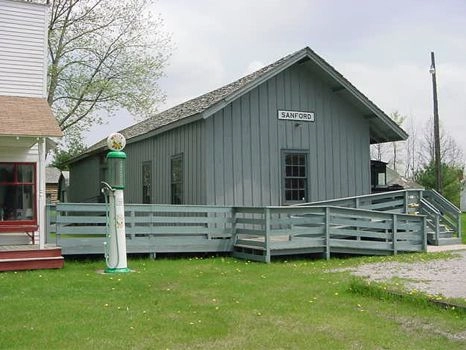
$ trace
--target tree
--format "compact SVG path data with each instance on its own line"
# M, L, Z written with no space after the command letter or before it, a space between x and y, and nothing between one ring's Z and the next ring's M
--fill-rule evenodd
M401 148L400 141L396 142L392 142L392 151L393 156L391 162L393 170L396 172L398 171L397 166L400 161L400 157L399 153ZM407 118L407 116L405 116L401 115L398 111L394 111L390 116L397 125L401 126ZM402 144L405 141L401 141Z
M463 153L461 149L453 138L445 132L441 125L440 128L440 155L441 163L458 167L463 167L464 163ZM432 129L433 120L431 120L425 124L424 135L421 145L421 162L426 166L427 166L434 161L435 147L434 135Z
M419 143L416 126L413 119L409 119L408 130L409 137L406 141L406 145L405 149L406 153L406 165L404 174L406 178L414 179L415 175L419 170L420 166L419 161Z
M371 158L380 161L386 161L393 170L398 171L399 165L403 164L400 154L404 141L396 141L398 142L384 143L380 143L372 145L370 150ZM390 114L390 116L396 124L400 126L403 124L407 117L402 115L397 111Z
M76 135L102 121L98 111L105 111L113 115L115 111L122 108L143 119L155 113L157 106L164 97L157 84L169 55L170 44L168 36L163 33L161 19L150 14L151 0L127 0L123 1L103 0L46 0L52 4L48 33L49 59L48 82L48 103L52 108L61 128L68 137L68 141L80 142Z
M460 206L460 195L463 186L462 184L464 167L460 167L455 165L449 165L443 162L441 167L443 182L443 195L454 204L458 207ZM416 182L429 189L435 189L436 185L435 161L431 161L426 167L418 172L415 177Z

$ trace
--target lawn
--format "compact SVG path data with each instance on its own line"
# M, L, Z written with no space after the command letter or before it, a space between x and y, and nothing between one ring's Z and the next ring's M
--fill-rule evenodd
M446 310L403 300L383 299L356 293L349 288L355 280L346 272L328 272L329 269L351 266L363 262L396 259L426 259L426 254L408 256L346 259L277 261L271 264L253 263L226 257L142 260L129 260L129 265L135 272L125 274L105 275L95 272L104 268L104 261L75 262L66 260L65 269L59 270L0 273L0 298L2 313L0 324L0 349L451 349L464 349L466 345L466 316L458 310Z

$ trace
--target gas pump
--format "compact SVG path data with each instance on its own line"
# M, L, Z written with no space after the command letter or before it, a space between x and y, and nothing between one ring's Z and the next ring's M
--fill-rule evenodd
M106 273L122 273L130 271L127 266L125 222L124 197L123 192L125 185L125 166L126 154L122 151L127 143L124 136L118 133L112 133L107 139L107 145L110 150L106 156L108 168L108 175L107 182L102 182L103 186L102 191L107 199L108 209L107 242L105 242L105 255L107 267L104 271Z

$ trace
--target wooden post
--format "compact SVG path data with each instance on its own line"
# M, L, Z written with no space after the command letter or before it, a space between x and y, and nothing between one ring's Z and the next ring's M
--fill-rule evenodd
M38 145L38 183L37 187L38 195L38 199L35 201L38 206L37 214L39 229L39 249L44 249L45 245L45 220L46 190L46 172L45 168L46 156L46 138L39 138Z
M408 203L409 197L408 190L405 190L404 201L404 213L407 214L408 212Z
M237 228L236 221L236 207L231 207L231 248L233 249L235 244L236 244L237 237L236 226Z
M133 209L131 209L130 213L131 219L130 232L132 232L128 235L130 239L132 239L136 236L134 235L135 229L135 210ZM149 237L151 237L150 235Z
M461 243L462 241L462 233L461 216L463 214L459 213L457 219L457 234L460 241Z
M61 204L57 204L56 207L56 232L55 237L56 245L59 246L60 246L60 234L62 223L60 222L61 217L61 213L60 208Z
M431 52L431 65L430 72L432 76L433 100L434 124L434 157L435 163L436 185L436 191L443 195L443 183L441 165L440 137L439 124L438 104L437 93L436 70L435 61L435 57L434 52Z
M393 233L393 254L396 255L397 253L397 215L395 214L392 215Z
M271 220L270 215L270 208L265 208L264 215L265 213L265 241L264 239L265 245L265 253L266 253L265 257L265 261L266 263L270 263L271 259L270 244L270 224Z
M427 252L427 219L425 215L423 218L422 216L422 226L423 244L423 251L426 252Z
M326 255L326 259L329 260L330 258L330 207L326 207L325 210L325 233Z

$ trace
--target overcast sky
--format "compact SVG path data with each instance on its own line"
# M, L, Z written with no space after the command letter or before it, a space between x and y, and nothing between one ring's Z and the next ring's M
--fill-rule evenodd
M174 49L166 70L166 77L159 82L167 97L166 103L159 108L163 110L229 83L286 55L308 46L332 65L370 99L388 114L397 111L413 119L419 131L433 114L432 95L432 81L429 72L431 51L435 52L437 71L439 110L441 124L447 133L451 135L466 153L466 0L396 0L384 1L372 0L236 0L232 1L210 0L160 0L155 7L164 20L166 30L171 33ZM91 144L107 136L109 125L93 129L86 141ZM111 131L117 131L135 122L122 112Z

